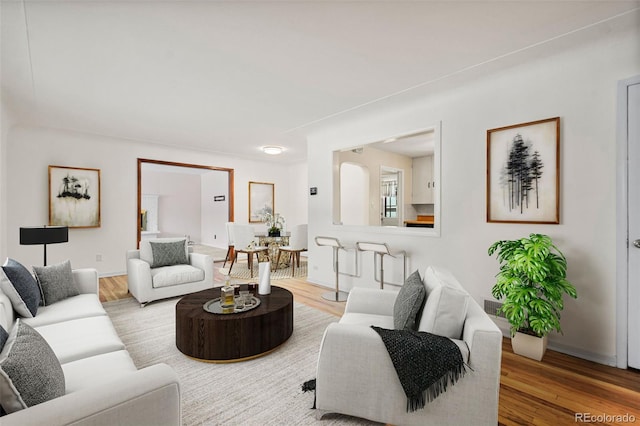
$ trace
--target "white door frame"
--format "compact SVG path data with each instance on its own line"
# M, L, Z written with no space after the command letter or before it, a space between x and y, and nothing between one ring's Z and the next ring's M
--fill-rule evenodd
M640 75L618 82L617 109L617 147L616 202L616 338L616 367L626 369L628 365L628 254L629 249L628 232L628 139L627 129L628 101L628 87L635 84L640 84Z

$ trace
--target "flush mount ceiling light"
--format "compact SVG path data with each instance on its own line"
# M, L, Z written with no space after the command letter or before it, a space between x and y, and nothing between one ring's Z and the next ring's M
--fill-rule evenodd
M261 150L265 153L271 155L277 155L281 154L284 150L284 148L280 146L268 145L270 146L265 146L261 147Z

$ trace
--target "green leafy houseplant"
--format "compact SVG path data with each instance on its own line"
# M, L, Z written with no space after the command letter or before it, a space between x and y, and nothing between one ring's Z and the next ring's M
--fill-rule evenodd
M498 300L505 299L499 311L503 313L510 324L512 337L519 331L539 337L544 337L552 331L562 332L560 324L560 313L564 307L562 295L566 294L573 298L577 298L577 292L573 285L566 279L567 262L565 257L548 236L540 234L530 234L529 238L523 238L516 240L503 240L495 242L488 250L490 257L497 251L497 258L500 263L500 270L496 277L497 281L492 288L492 295Z

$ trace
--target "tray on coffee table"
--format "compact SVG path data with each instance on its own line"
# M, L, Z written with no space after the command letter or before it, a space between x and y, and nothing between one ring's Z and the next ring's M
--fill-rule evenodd
M237 303L233 310L224 308L220 304L220 297L211 300L207 302L203 305L204 310L211 313L218 314L229 314L240 313L248 311L254 309L260 305L261 301L258 297L252 296L251 299L251 303L248 305L245 304L242 308L239 308ZM241 296L234 296L235 301L239 300Z

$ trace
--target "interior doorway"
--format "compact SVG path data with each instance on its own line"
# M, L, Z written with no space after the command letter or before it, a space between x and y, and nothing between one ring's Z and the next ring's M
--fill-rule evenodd
M618 126L617 226L617 266L617 366L621 368L631 367L640 370L640 119L640 75L618 83Z
M234 220L234 170L220 167L138 158L137 177L137 241L138 247L142 239L163 236L186 236L191 241L216 246L226 247L227 241L225 223ZM171 226L166 226L169 215L172 219Z

